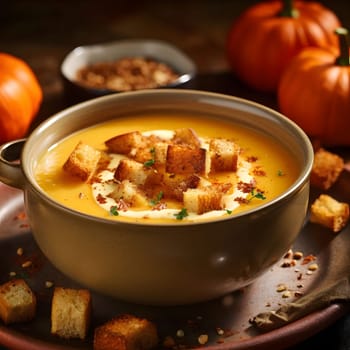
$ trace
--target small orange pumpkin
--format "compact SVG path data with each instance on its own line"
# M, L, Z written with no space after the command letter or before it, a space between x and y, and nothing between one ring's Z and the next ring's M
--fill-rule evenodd
M294 1L290 0L278 1L264 1L248 8L233 24L229 31L227 46L228 61L237 77L251 87L261 91L270 92L275 92L282 72L292 57L306 47L312 46L325 48L337 44L337 39L333 31L340 26L340 21L333 12L317 2Z
M42 101L43 95L41 87L35 75L26 62L18 58L6 53L0 53L0 144L5 142L25 136L33 119L36 115L40 107Z
M327 50L318 48L306 48L291 61L281 78L278 90L278 99L279 111L294 121L311 137L321 141L324 145L335 146L350 146L350 71L349 50L347 42L347 29L340 28L335 31L339 37L340 49Z

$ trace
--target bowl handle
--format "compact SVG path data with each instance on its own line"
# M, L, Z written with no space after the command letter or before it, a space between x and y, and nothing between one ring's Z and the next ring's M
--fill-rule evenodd
M22 169L20 161L20 156L26 139L21 139L13 141L4 144L0 146L0 181L7 185L21 189L24 189L25 185L25 178Z

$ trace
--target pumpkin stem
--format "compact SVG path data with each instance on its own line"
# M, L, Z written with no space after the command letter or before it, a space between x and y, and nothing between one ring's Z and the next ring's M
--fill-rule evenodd
M299 15L299 11L293 7L293 0L283 0L283 5L282 9L279 14L280 17L284 17L297 18Z
M350 66L349 48L347 40L348 32L349 31L345 28L340 27L335 30L335 32L338 36L339 42L340 54L337 58L336 60L336 64L342 66Z

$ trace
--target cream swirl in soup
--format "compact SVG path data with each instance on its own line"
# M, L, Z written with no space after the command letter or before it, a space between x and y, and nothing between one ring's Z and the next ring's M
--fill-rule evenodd
M207 152L213 152L210 145L215 140L220 140L221 144L226 147L226 154L212 153L212 157L225 156L228 164L221 166L226 175L221 174L221 181L232 185L229 191L220 193L211 191L212 181L217 185L220 171L213 172L217 175L213 181L213 175L203 173L198 177L199 183L195 186L181 189L183 198L172 191L176 192L178 186L183 186L183 182L172 182L175 186L171 189L163 190L167 184L165 180L155 191L146 188L147 193L153 193L150 197L145 195L144 186L130 188L133 174L126 174L126 179L116 179L115 174L121 161L126 159L125 155L112 153L108 164L96 174L91 184L93 195L98 205L113 215L123 216L131 218L169 219L179 218L183 212L181 219L192 220L217 217L232 212L242 204L250 196L256 181L250 172L252 165L241 157L238 146L231 153L228 149L229 140L217 139L205 139L194 136L199 142L199 147ZM195 134L192 129L181 129L179 130L155 130L142 133L145 138L153 137L158 141L168 145L176 138L177 132ZM146 199L143 204L144 208L138 203L133 208L133 202L138 202L140 198L135 198L136 194ZM162 180L159 176L160 166L155 172L159 179L158 183L150 183L149 186L159 185ZM152 159L151 151L148 158L143 159L143 167L147 167L147 161ZM192 201L186 200L187 191L193 191L190 195ZM137 145L130 152L136 154ZM210 155L204 161L211 163ZM203 202L199 208L197 202L202 200ZM210 163L207 167L209 174L211 169ZM171 173L174 180L178 174ZM123 181L127 181L127 188L123 185ZM187 148L183 147L181 151L185 152ZM194 209L193 200L197 204ZM153 176L152 171L148 176ZM193 172L188 175L193 177ZM220 195L220 201L216 200Z

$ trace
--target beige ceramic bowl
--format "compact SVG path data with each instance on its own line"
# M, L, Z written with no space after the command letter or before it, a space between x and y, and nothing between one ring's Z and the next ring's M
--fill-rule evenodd
M0 150L0 181L24 189L26 208L33 234L39 246L52 263L60 270L83 285L107 295L138 303L166 305L185 304L209 300L248 285L276 262L290 247L296 238L303 224L307 209L309 194L309 177L313 160L313 151L307 136L293 123L276 112L258 104L230 96L191 90L164 90L160 89L111 95L88 101L59 112L36 128L28 139L3 145ZM132 112L152 109L166 111L170 109L179 113L201 112L263 131L288 148L298 160L299 177L291 187L274 200L242 214L205 223L151 224L129 223L105 220L83 214L69 209L51 199L43 192L34 179L34 171L38 158L46 150L64 137L80 129ZM20 165L10 161L16 158L23 144Z
M63 79L65 95L69 102L77 102L113 93L117 90L92 88L82 84L77 81L77 73L80 69L89 65L104 62L110 62L124 58L131 58L140 57L149 58L167 65L179 74L179 78L162 88L191 88L193 85L193 80L196 74L197 69L195 63L185 53L175 46L167 42L159 40L139 39L128 39L91 45L79 46L67 54L61 65L61 75Z

